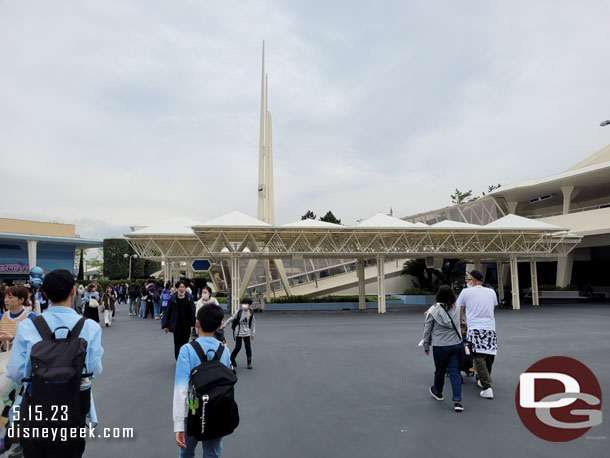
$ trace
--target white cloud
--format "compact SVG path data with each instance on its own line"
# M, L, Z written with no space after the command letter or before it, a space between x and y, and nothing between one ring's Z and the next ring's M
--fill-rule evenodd
M500 4L473 2L292 2L114 1L3 3L0 7L0 147L4 193L0 206L2 216L38 215L38 219L77 222L77 232L100 238L134 225L177 214L201 220L235 210L256 214L260 72L260 42L266 39L270 110L273 114L277 223L298 219L308 208L321 215L330 209L347 224L392 206L398 217L446 205L454 187L482 192L490 183L506 183L559 172L610 143L610 130L598 127L599 121L610 117L608 83L610 60L605 44L610 5L602 1L581 4L551 1Z

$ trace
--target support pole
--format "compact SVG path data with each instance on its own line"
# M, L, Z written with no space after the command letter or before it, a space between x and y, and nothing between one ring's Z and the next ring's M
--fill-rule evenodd
M239 293L240 289L239 272L239 259L234 256L231 259L231 312L236 313L240 306L240 297Z
M248 263L244 275L239 293L240 297L244 295L250 281L253 273L256 267L258 261L256 259L252 259L248 261Z
M535 257L530 259L531 282L532 304L534 306L539 306L538 280L537 275L537 266Z
M510 257L510 266L511 280L512 300L513 310L520 310L519 284L518 273L518 264L516 255L512 254Z
M271 279L270 262L267 258L265 261L265 278L266 286L265 299L268 303L271 299Z
M385 261L383 256L377 256L377 266L378 300L378 313L386 313L385 282Z
M29 270L36 266L37 260L37 241L35 240L29 240L27 241L28 253L28 266Z
M290 296L291 294L291 288L285 270L283 263L281 259L274 259L274 263L275 265L281 281L284 287L285 295Z
M505 284L504 273L504 265L501 259L496 263L497 267L497 273L498 289L498 293L499 301L503 301L504 299L504 288Z
M364 271L365 273L364 264L364 259L358 259L357 262L358 291L359 297L359 310L366 310L365 279Z

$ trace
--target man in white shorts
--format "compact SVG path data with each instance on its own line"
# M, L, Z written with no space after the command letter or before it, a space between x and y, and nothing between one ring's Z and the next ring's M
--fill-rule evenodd
M480 396L487 399L493 399L492 381L491 374L494 359L497 352L497 340L494 315L494 307L498 305L497 296L493 289L482 286L484 278L481 272L477 270L473 270L466 275L467 288L462 291L458 298L457 303L461 308L461 318L463 323L464 314L466 315L467 339L473 343L475 367L478 379L477 383L482 389Z

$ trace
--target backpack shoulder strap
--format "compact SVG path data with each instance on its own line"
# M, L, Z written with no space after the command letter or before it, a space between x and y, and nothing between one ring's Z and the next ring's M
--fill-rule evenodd
M36 316L31 318L31 319L43 340L52 340L53 334L48 325L46 321L42 315Z
M252 328L252 322L254 318L254 314L253 311L250 311L249 324L248 322L249 328Z
M71 335L70 336L71 339L75 339L79 337L87 318L83 317L81 317L74 326L71 331Z
M220 361L221 358L224 352L225 347L224 346L222 342L220 342L218 347L215 353L215 355L213 359L215 361Z
M199 343L196 340L190 343L195 350L202 363L207 360L207 357Z

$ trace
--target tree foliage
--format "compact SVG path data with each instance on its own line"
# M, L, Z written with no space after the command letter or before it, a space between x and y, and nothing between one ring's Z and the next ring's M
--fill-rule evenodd
M322 221L337 224L341 224L341 220L336 218L334 214L329 210L324 216L319 218L320 221Z
M301 220L305 220L310 219L314 220L318 217L310 210L308 210L303 216L302 214Z
M123 279L129 277L129 258L125 258L124 254L131 255L135 253L126 240L122 239L104 239L103 244L103 254L104 262L103 271L104 277L111 280L116 279ZM132 262L137 261L134 258Z
M450 195L453 204L461 204L475 199L477 198L472 198L472 190L469 190L465 192L462 192L456 188L455 193Z

